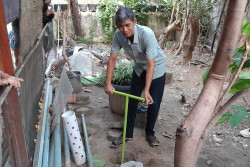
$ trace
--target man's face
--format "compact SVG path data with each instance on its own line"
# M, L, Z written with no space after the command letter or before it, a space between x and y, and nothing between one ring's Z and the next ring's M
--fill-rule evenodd
M118 22L117 27L120 31L126 38L133 37L134 35L134 26L135 26L137 22L135 18L134 21L129 20L131 19L127 19L121 23L119 23Z

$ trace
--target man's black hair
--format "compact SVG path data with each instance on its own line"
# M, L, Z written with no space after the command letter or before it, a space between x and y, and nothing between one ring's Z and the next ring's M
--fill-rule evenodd
M119 23L121 23L127 19L131 19L129 20L134 21L135 18L134 13L135 12L131 11L133 10L127 7L120 7L117 11L115 17L116 24Z

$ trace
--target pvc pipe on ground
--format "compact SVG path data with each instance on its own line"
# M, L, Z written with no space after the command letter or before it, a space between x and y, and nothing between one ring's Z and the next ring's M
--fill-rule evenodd
M88 167L93 167L92 157L90 148L89 144L87 131L86 126L84 115L83 113L82 116L82 120L83 130L85 145L86 150L87 158Z
M65 124L63 122L63 128L64 142L64 154L65 158L64 156L65 163L65 167L71 167L71 161L70 157L69 144L68 134L67 133ZM65 108L64 111L65 113Z
M44 167L48 167L49 152L50 136L50 113L47 113L46 126L44 127L46 127L45 131L44 142L43 159L42 166Z
M53 133L52 132L50 145L49 154L49 166L47 167L53 167L54 159L55 145L54 141L56 140L54 140L55 136L54 138L55 134Z
M60 128L60 124L56 124L56 126L53 133L55 133L55 142L54 140L55 146L55 150L54 154L55 152L54 157L55 157L54 162L54 166L52 167L59 167L63 166L61 164L61 137Z

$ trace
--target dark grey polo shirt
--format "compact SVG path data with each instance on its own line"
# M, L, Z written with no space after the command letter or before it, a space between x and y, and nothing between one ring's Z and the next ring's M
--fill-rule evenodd
M117 54L119 53L121 48L123 48L130 57L134 60L135 64L133 68L137 75L140 76L141 73L145 70L147 70L147 59L155 59L154 66L154 72L153 79L163 76L166 70L166 57L163 52L159 46L153 31L149 28L144 26L136 25L135 24L134 40L132 44L127 38L125 38L119 30L116 31L114 37L111 48L111 54Z

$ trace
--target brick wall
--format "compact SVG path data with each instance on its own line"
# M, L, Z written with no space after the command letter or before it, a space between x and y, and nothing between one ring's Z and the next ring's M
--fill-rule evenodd
M42 9L43 1L41 0L21 0L20 9L21 7L20 26L20 37L21 41L20 42L20 57L22 61L23 59L32 48L33 47L38 36L42 29Z

